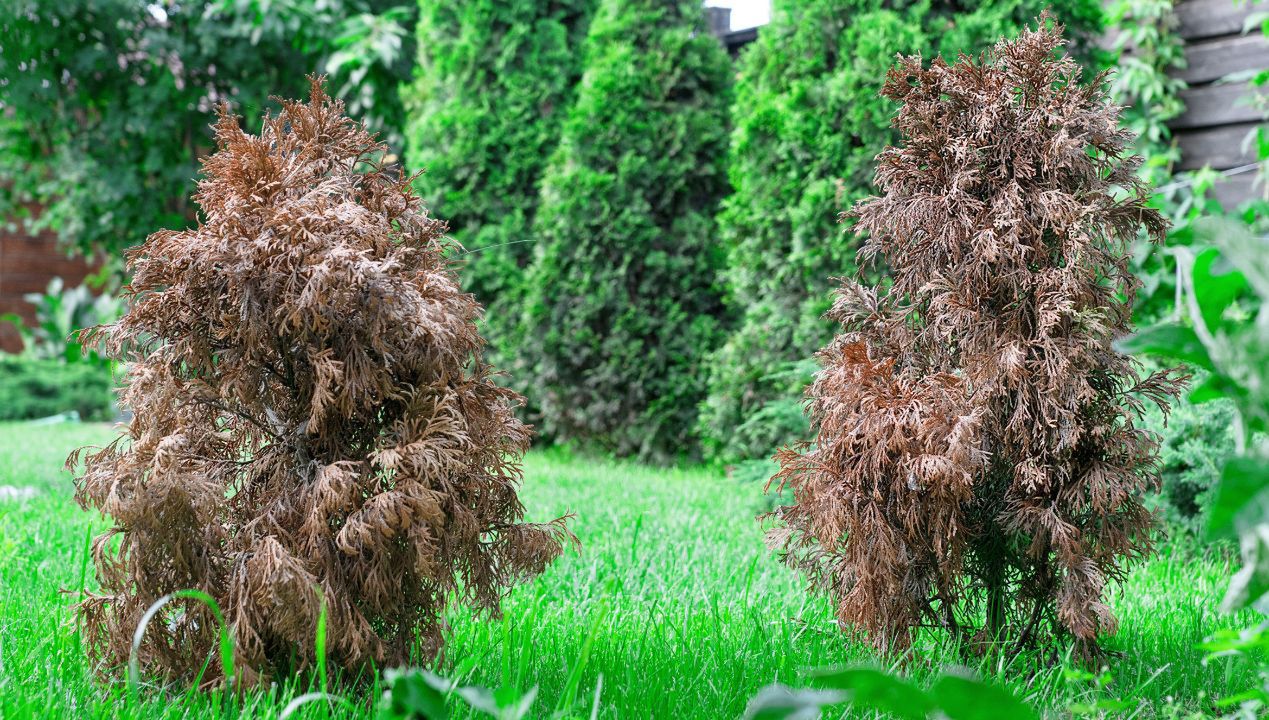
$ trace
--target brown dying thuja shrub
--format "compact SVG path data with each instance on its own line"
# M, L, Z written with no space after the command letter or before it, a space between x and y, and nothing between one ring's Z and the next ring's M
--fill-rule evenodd
M441 649L442 613L451 596L494 613L509 586L544 570L571 537L562 518L546 525L524 524L516 487L530 431L512 414L519 397L492 382L475 323L482 309L459 285L447 260L443 224L427 217L409 182L372 160L384 150L314 79L309 103L286 102L257 137L244 133L225 109L215 127L219 151L205 160L196 198L206 218L195 230L157 232L130 253L132 307L118 323L94 330L94 341L129 367L123 402L136 413L123 436L104 449L81 449L69 462L85 466L77 482L77 501L108 516L114 523L92 546L100 588L76 606L92 655L108 669L127 662L134 631L148 606L166 593L194 587L216 598L232 631L240 683L251 684L311 664L321 605L326 605L329 661L350 669L430 658ZM218 645L218 625L199 603L172 603L148 627L139 653L142 665L173 678L192 678Z
M894 283L884 292L844 282L830 314L844 330L818 357L823 366L808 392L809 409L818 432L815 441L781 451L775 482L792 489L793 503L776 509L769 541L834 599L840 625L864 633L882 650L905 650L917 626L941 627L962 637L1033 644L1045 626L1073 635L1083 650L1095 651L1098 634L1115 632L1117 621L1104 600L1110 582L1121 580L1130 565L1150 552L1152 520L1140 497L1156 481L1155 438L1135 424L1146 400L1166 410L1185 379L1174 370L1142 377L1132 359L1113 350L1111 341L1128 331L1136 280L1128 269L1128 244L1141 229L1160 241L1167 227L1136 178L1137 159L1125 155L1131 136L1117 126L1118 110L1107 102L1104 76L1081 86L1079 65L1062 53L1062 28L1043 16L1037 29L1000 43L978 60L962 56L955 64L904 57L889 74L882 93L903 105L894 122L904 142L879 154L877 181L884 194L855 206L862 261L884 258Z

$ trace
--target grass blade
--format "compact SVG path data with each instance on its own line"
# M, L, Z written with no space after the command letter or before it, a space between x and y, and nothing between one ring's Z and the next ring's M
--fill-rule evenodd
M218 603L208 593L195 589L184 589L165 595L154 602L143 615L135 631L129 660L128 679L128 688L130 703L134 706L139 703L139 689L140 681L139 652L146 630L153 619L169 602L179 599L191 599L200 601L209 608L218 623L220 631L219 652L223 674L227 688L231 685L234 673L233 641Z
M355 710L353 704L344 697L323 692L310 692L294 698L287 704L279 716L279 720L286 720L301 707L307 704L324 700L329 704L339 703L342 706L350 710Z

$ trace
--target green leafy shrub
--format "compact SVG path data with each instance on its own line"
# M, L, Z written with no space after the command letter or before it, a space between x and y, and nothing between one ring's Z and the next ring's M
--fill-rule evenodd
M21 317L15 314L0 316L0 322L11 322L17 327L24 344L24 354L43 359L58 359L72 363L86 360L104 366L110 363L91 348L86 353L78 337L79 331L90 327L112 323L124 313L123 301L111 293L105 291L94 294L85 283L73 288L65 288L62 278L56 277L49 282L45 292L27 294L23 298L36 307L36 326L27 329Z
M41 418L74 411L82 420L108 420L114 417L116 410L113 380L109 368L87 363L68 363L58 359L45 359L21 355L0 355L0 420L25 420Z
M1253 233L1245 224L1225 218L1207 218L1194 224L1198 245L1175 248L1183 316L1146 328L1120 343L1125 350L1186 361L1206 371L1206 378L1188 395L1191 403L1206 403L1225 398L1233 404L1233 455L1222 464L1221 476L1211 499L1206 523L1209 537L1240 537L1244 567L1235 577L1225 601L1230 610L1254 605L1263 610L1269 608L1269 445L1265 434L1269 427L1269 238Z
M1120 343L1125 350L1187 361L1208 373L1188 396L1192 403L1205 403L1225 398L1234 406L1234 454L1225 460L1210 500L1205 530L1209 539L1237 538L1243 565L1232 577L1222 605L1227 612L1251 607L1262 615L1269 611L1269 436L1269 278L1269 237L1253 232L1247 223L1225 218L1207 218L1194 223L1195 246L1175 248L1181 316L1146 328ZM1264 622L1242 632L1219 632L1204 644L1213 657L1248 660L1259 668L1259 685L1218 702L1221 707L1238 706L1239 717L1263 717L1269 704L1269 663L1264 652L1269 646L1269 630Z
M14 0L0 4L0 108L0 144L6 149L0 156L0 216L27 215L32 203L44 210L28 219L32 228L54 228L65 243L86 253L99 249L111 252L139 243L152 227L182 228L192 223L196 210L188 200L200 158L214 147L205 118L219 101L230 101L258 113L271 93L299 94L306 74L326 66L341 90L350 94L361 114L390 136L402 120L396 86L408 76L412 18L388 9L404 0L194 0L173 3L144 0Z
M787 410L805 387L804 377L789 369L831 338L834 324L822 317L831 304L832 277L853 274L856 241L837 224L838 213L872 192L873 158L896 137L889 123L896 106L878 93L895 54L975 52L1002 35L1012 33L1050 3L1040 0L987 3L882 4L871 0L775 0L772 20L742 57L736 96L729 173L734 192L725 202L719 220L719 234L728 254L725 278L730 306L741 318L738 326L709 362L709 395L700 418L708 452L726 460L770 454L776 446L805 437L805 424ZM1095 0L1065 0L1055 5L1058 18L1068 24L1077 38L1100 27L1100 10Z
M1224 462L1234 451L1234 406L1227 400L1218 399L1207 403L1178 402L1166 417L1155 406L1148 407L1142 425L1158 434L1160 439L1159 458L1160 488L1147 504L1159 512L1167 530L1195 537L1203 535L1218 479Z
M418 29L419 67L406 99L412 118L407 130L409 165L425 173L414 183L430 208L447 219L452 236L466 248L464 284L489 310L485 317L486 333L500 364L510 369L516 361L514 330L521 317L516 301L523 282L523 271L533 257L532 226L539 200L539 183L545 165L558 144L561 125L572 104L582 65L582 46L596 0L474 0L458 3L422 1Z
M726 189L724 168L731 67L721 45L706 32L702 7L693 0L623 2L608 0L600 7L586 43L586 71L560 145L543 180L542 201L533 225L540 244L529 279L521 352L530 366L525 389L541 406L543 432L559 439L592 443L618 453L661 461L692 445L703 380L702 361L720 339L722 310L717 275L722 258L716 242L713 216Z

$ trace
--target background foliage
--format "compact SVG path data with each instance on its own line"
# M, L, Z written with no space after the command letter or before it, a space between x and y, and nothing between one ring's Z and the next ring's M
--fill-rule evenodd
M116 413L115 406L114 383L109 370L86 363L66 363L56 359L43 359L31 356L7 356L0 353L0 397L6 400L0 404L0 420L28 420L45 418L72 411L81 420L111 420Z
M591 443L623 455L662 460L691 449L705 353L717 344L723 321L717 275L722 259L714 238L714 213L727 188L724 171L731 66L719 42L704 31L704 12L694 0L668 2L608 0L601 5L586 42L586 70L558 150L546 172L534 232L539 246L529 278L520 353L527 365L521 379L541 407L541 427L548 436Z
M452 235L466 248L463 283L486 307L486 333L496 351L496 362L510 370L518 367L515 343L524 270L534 254L532 226L539 202L539 183L544 167L558 144L560 129L570 109L582 66L582 47L596 0L480 0L458 3L421 1L418 28L418 67L415 81L405 93L410 115L407 133L411 169L425 172L415 185L436 216L447 221Z
M71 0L55 3L15 0L0 4L0 142L6 149L0 156L0 212L7 220L26 216L29 229L54 228L68 246L88 254L99 249L110 254L137 243L155 229L184 227L194 218L195 208L187 201L200 158L211 149L210 114L218 102L229 101L256 117L271 95L298 96L307 73L330 71L337 90L350 97L359 114L390 134L403 123L396 87L409 73L412 12L393 7L393 0L204 0L200 2L146 2L142 0Z
M584 400L583 418L609 418L644 382L633 330L678 333L655 413L625 415L616 437L599 425L573 427L558 436L659 460L696 441L688 427L699 427L714 458L768 457L775 444L806 435L800 396L816 367L807 358L831 327L820 319L834 275L854 273L853 252L835 215L869 190L872 157L887 140L890 112L874 94L896 51L978 49L1032 17L1043 3L885 3L862 0L776 0L775 20L726 72L738 74L728 174L734 190L712 235L711 272L724 265L722 282L695 282L695 266L670 283L639 284L658 300L620 288L626 267L642 269L645 223L615 224L648 208L604 206L611 197L571 198L585 152L558 153L551 175L552 217L602 215L602 233L552 234L552 263L566 257L566 296L556 299L551 266L528 267L543 249L537 215L544 165L564 133L583 146L597 136L635 137L636 154L659 158L665 151L639 113L573 109L594 0L432 2L404 0L72 0L56 3L16 0L0 4L0 211L9 226L56 228L68 248L108 250L119 274L117 251L158 228L187 226L195 211L183 201L209 143L206 129L214 102L228 98L254 117L271 94L294 94L306 72L326 70L338 95L398 149L408 135L412 169L428 169L418 187L459 240L480 252L467 255L466 282L491 308L485 330L517 385L533 393L549 368L559 401ZM546 702L573 697L593 632L595 607L614 587L625 640L595 646L605 704L672 714L678 702L704 715L721 694L841 658L839 637L813 629L832 620L826 611L770 633L771 616L805 618L806 601L783 586L794 582L736 542L760 504L739 487L703 472L686 476L621 465L592 476L589 459L549 466L551 493L563 486L570 507L616 507L587 537L609 533L600 588L589 566L525 593L501 626L454 622L468 657L493 657L479 682L501 687L541 681ZM1253 598L1264 584L1264 460L1255 439L1230 427L1258 411L1248 390L1266 387L1256 300L1243 288L1222 311L1199 356L1190 335L1172 337L1185 360L1219 367L1206 391L1230 398L1179 406L1166 426L1154 415L1146 422L1161 435L1162 491L1152 499L1173 533L1216 544L1173 543L1118 599L1134 609L1118 682L1094 681L1114 699L1084 703L1097 712L1134 707L1170 717L1211 712L1213 689L1248 680L1236 657L1260 666L1259 683L1231 702L1255 717L1269 700L1263 631L1221 631L1206 644L1213 661L1201 665L1193 644L1211 628L1210 585L1223 577L1225 538L1243 537L1248 559L1233 606ZM1204 218L1218 214L1263 233L1263 202L1228 213L1205 198L1218 174L1208 169L1178 174L1166 120L1180 113L1180 39L1168 0L1119 0L1107 6L1108 37L1119 38L1107 55L1076 48L1092 64L1117 66L1112 86L1157 191L1154 203L1176 223L1164 253L1140 244L1138 321L1196 329L1187 292L1209 304L1233 262L1222 252L1207 275L1177 274L1177 247L1198 257L1214 241L1201 230ZM52 500L0 513L0 558L7 586L40 598L0 604L22 630L4 637L6 666L68 689L60 694L0 693L0 703L39 715L86 702L116 713L115 696L92 684L78 643L57 615L81 565L82 526ZM81 288L52 289L32 301L43 309L24 356L0 358L0 414L31 419L75 409L87 420L115 414L108 364L83 363L72 332L87 323L89 300ZM2 481L19 486L41 477L52 495L66 483L53 470L64 451L45 427L13 427ZM604 366L593 332L633 297L641 310L612 333L622 361ZM1059 0L1054 10L1070 27L1096 31L1096 2ZM699 423L690 420L703 380L700 351L727 336L727 344L708 361L710 394ZM1041 691L1029 674L1013 690L1049 702L1062 670L1047 667ZM572 323L551 341L524 331L548 310ZM700 583L726 578L712 593L710 617L693 615ZM660 625L672 598L684 598L684 629ZM708 319L653 316L667 307L710 308ZM623 505L632 478L655 491L635 507ZM771 462L743 462L736 476L770 477ZM1263 163L1269 147L1263 126L1247 139ZM632 594L648 577L684 586ZM717 105L692 96L682 108L717 115ZM647 42L632 53L674 52L676 44ZM1259 10L1250 16L1245 32L1269 31ZM563 687L559 656L578 657ZM633 37L610 31L601 42L628 45ZM658 449L638 445L645 421ZM641 67L676 68L670 60L641 60ZM146 707L155 718L168 711L162 698ZM760 605L777 594L789 601L779 608ZM1217 626L1243 621L1245 614L1218 619ZM183 702L217 702L192 692ZM276 717L267 700L254 711ZM1238 442L1244 453L1225 463Z

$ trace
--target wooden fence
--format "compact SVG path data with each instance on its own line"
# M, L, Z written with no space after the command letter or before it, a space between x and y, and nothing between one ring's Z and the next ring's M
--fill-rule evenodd
M1194 169L1209 165L1216 170L1230 170L1244 167L1256 162L1255 142L1246 139L1264 120L1264 109L1256 106L1253 95L1258 91L1245 80L1229 82L1222 79L1240 73L1247 75L1269 67L1269 42L1257 27L1244 36L1242 30L1247 17L1258 8L1245 0L1236 4L1233 0L1186 0L1175 5L1180 33L1186 44L1187 68L1176 74L1191 86L1181 94L1187 111L1170 124L1181 151L1180 169ZM1257 173L1245 171L1228 177L1214 187L1213 195L1224 204L1230 207L1264 189L1252 186Z

